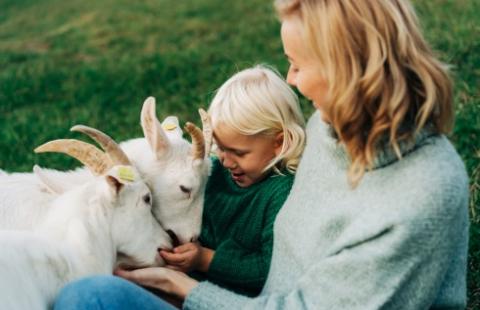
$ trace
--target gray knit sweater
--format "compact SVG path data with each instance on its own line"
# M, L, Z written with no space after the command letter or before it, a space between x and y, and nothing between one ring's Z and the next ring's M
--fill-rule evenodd
M393 309L464 308L466 304L466 267L468 236L468 180L464 165L453 147L444 136L432 135L425 130L418 135L415 142L401 144L402 159L398 160L389 147L379 152L372 171L367 172L356 189L351 189L347 182L346 172L349 160L344 148L332 136L330 127L320 119L320 115L317 111L310 119L307 129L307 145L290 195L277 217L274 227L274 246L271 266L266 285L258 298L243 297L220 288L208 282L202 282L188 295L184 305L185 309L205 310L218 309Z

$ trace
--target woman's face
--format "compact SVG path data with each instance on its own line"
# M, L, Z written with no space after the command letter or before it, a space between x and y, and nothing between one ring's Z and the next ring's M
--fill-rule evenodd
M307 56L307 46L302 39L300 28L300 22L294 18L288 18L282 21L281 32L281 37L283 44L284 51L290 64L287 76L287 82L298 89L304 96L311 100L316 108L320 110L327 99L328 86L326 81L319 73L319 69L320 64L312 57Z

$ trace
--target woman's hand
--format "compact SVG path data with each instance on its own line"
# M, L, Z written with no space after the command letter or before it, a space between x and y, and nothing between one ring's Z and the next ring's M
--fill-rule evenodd
M186 243L175 248L170 252L163 250L160 251L160 254L166 263L168 268L184 272L188 272L194 270L198 270L204 272L208 271L208 269L213 258L214 252L213 250L203 247L198 243Z
M129 271L117 268L114 272L114 274L143 286L155 288L176 296L185 299L189 292L198 285L197 281L189 277L185 273L162 267L151 267L147 268L143 268Z

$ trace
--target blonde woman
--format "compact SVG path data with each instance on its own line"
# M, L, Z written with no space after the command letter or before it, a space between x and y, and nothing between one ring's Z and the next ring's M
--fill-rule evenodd
M232 293L209 282L199 283L183 274L167 269L131 272L126 277L138 283L153 286L185 298L184 309L461 309L466 306L466 271L468 232L468 181L464 166L456 151L444 135L451 129L453 117L451 84L443 64L435 58L420 32L414 11L407 0L277 0L275 4L282 23L281 36L290 67L287 80L313 102L317 110L308 121L306 148L296 174L294 186L274 225L274 246L271 266L265 286L259 297L249 298Z

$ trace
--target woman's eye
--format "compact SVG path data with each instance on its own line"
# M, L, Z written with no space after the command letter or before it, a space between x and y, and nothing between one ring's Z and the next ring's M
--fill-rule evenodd
M143 199L143 200L146 204L151 205L151 198L150 194L148 194L144 196Z

